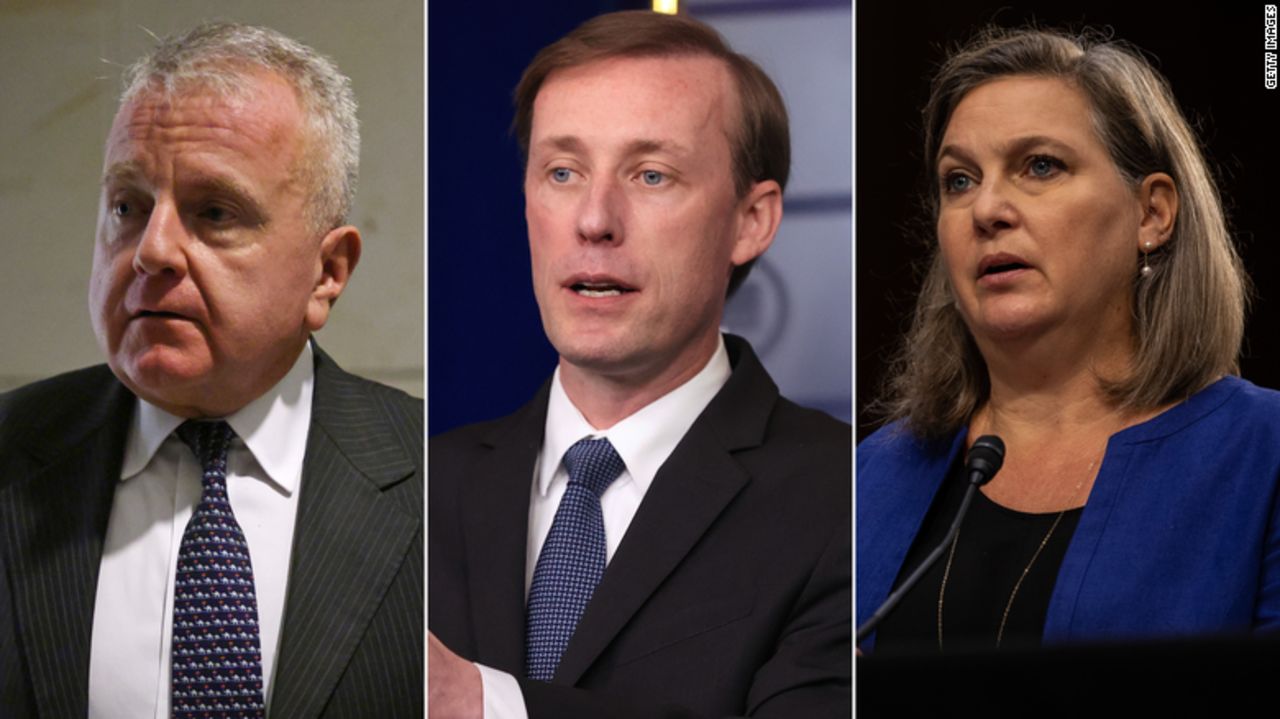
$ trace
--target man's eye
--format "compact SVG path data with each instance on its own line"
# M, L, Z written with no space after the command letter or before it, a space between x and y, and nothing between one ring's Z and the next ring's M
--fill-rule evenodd
M571 179L572 175L571 171L566 168L556 168L551 171L551 177L554 182L561 183L566 183Z
M641 179L644 184L650 186L656 186L662 184L666 178L665 174L659 171L653 170L646 170L641 173Z
M217 205L211 205L202 210L200 214L201 218L211 223L220 224L226 223L234 219L234 214L227 208Z
M109 206L109 211L116 219L133 221L146 216L150 211L150 205L134 198L132 199L123 199L113 200Z

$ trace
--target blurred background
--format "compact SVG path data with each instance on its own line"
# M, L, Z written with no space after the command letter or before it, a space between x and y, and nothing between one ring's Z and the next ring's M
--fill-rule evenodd
M1264 89L1264 4L1200 4L1193 13L1174 12L1163 6L1096 1L1011 3L976 0L970 2L860 3L857 10L857 109L856 371L859 439L875 428L879 419L867 409L879 392L889 360L907 327L934 232L919 202L925 188L920 111L928 97L928 82L950 47L964 41L983 25L1020 26L1034 22L1046 27L1103 30L1140 48L1168 79L1181 108L1198 132L1217 177L1233 234L1257 290L1247 326L1242 366L1243 377L1267 387L1280 387L1280 305L1275 287L1280 286L1280 250L1277 246L1276 218L1271 212L1278 188L1280 91Z
M616 10L649 8L649 2L564 0L554 3L513 3L496 10L482 3L433 3L428 10L428 381L428 433L435 434L469 422L500 417L527 402L555 368L556 355L544 336L532 290L521 186L523 174L518 146L507 130L512 118L512 90L535 53L593 15ZM852 257L851 136L851 4L845 0L685 0L682 11L719 29L735 50L756 60L779 86L790 113L793 159L782 227L774 244L729 303L724 329L747 337L786 397L849 421L851 414L851 295L849 286Z
M349 4L315 0L268 3L245 0L4 0L0 5L0 181L0 298L0 391L54 374L104 361L91 331L86 299L99 194L103 143L115 112L123 69L155 44L153 37L181 32L206 19L267 25L328 55L351 78L358 101L363 144L359 188L350 220L364 232L364 253L353 280L317 341L346 369L423 396L423 172L423 4L421 0L377 0Z

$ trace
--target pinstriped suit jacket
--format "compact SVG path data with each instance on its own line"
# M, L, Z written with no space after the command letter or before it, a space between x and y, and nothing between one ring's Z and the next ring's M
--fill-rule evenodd
M423 534L422 401L346 373L317 348L312 422L304 465L281 642L270 712L274 717L415 717L423 715ZM0 717L82 717L86 716L92 615L102 547L134 397L104 365L62 375L0 396Z

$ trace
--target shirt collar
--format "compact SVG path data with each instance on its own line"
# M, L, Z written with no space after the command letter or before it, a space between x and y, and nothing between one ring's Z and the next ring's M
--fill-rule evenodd
M314 378L313 352L308 341L291 368L281 380L265 393L225 419L268 477L288 493L295 491L301 473L310 423ZM128 434L121 474L122 481L137 475L147 467L162 444L184 420L139 397Z
M568 397L561 382L559 367L555 370L549 395L543 444L537 478L537 492L545 496L567 449L583 438L608 438L641 492L645 492L659 469L682 439L696 419L728 380L732 371L722 336L710 360L694 377L606 430L597 430L589 423Z

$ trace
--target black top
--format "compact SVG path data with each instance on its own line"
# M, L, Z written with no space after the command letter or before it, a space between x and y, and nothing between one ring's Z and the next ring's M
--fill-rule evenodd
M877 652L939 652L939 598L945 572L947 581L941 604L942 650L965 648L994 648L1008 606L1000 648L1040 645L1050 597L1062 562L1083 508L1042 514L1019 512L997 504L978 491L964 520L952 555L950 548L879 627L876 640ZM944 538L962 501L968 483L962 466L956 467L944 483L920 530L894 583L895 589Z

